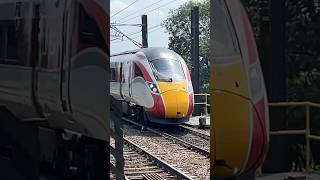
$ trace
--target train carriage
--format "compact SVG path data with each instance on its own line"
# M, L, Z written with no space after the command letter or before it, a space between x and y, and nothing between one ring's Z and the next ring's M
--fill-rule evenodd
M136 114L140 120L149 121L164 124L179 124L188 120L193 111L194 101L193 89L189 71L185 62L179 55L172 51L164 48L146 48L112 55L110 65L111 69L110 90L110 95L119 100L124 100L125 112Z
M3 163L3 157L14 165L24 177L31 179L38 179L40 163L52 166L64 178L72 174L83 173L83 178L97 179L99 175L106 178L105 168L106 164L98 159L106 160L106 144L109 140L108 119L108 97L105 93L109 91L107 83L109 75L107 68L109 64L109 18L108 1L102 0L0 0L0 7L0 138L0 163ZM94 165L82 156L83 150L89 153L97 160ZM99 152L87 148L88 144L100 150ZM88 166L95 166L95 170L84 169ZM70 166L77 168L77 172L71 172ZM3 174L5 170L0 173L0 180ZM75 149L76 145L82 149Z

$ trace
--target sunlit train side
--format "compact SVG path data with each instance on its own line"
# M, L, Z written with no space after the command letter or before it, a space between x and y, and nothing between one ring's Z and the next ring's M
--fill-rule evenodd
M193 89L188 68L184 60L179 55L172 51L164 48L146 48L117 54L111 56L110 69L111 67L110 90L110 95L119 100L124 100L125 113L134 114L138 120L154 122L164 124L179 124L188 120L193 111L194 105L194 100Z
M212 25L213 33L213 39L211 59L211 93L212 115L211 113L212 124L211 133L213 137L211 141L211 149L212 159L211 164L213 176L219 179L239 177L252 178L258 167L262 165L267 152L269 137L269 122L267 101L265 86L253 32L248 18L244 8L238 0L214 0L210 10L213 15L214 21Z
M11 153L13 164L22 169L22 174L30 179L37 179L39 161L55 166L62 175L69 174L71 164L80 171L88 161L82 155L76 156L75 149L76 145L83 146L82 150L77 149L79 153L86 149L84 144L88 143L93 145L97 142L104 144L103 148L105 153L105 143L109 141L108 122L108 98L105 93L110 89L105 84L109 75L107 71L109 54L108 48L109 44L109 2L104 0L0 0L0 7L0 132L0 136L10 139L12 141L0 141L0 147ZM91 173L87 177L84 173L82 177L98 178ZM38 145L27 142L36 142L39 138ZM99 167L95 166L97 170L105 167Z

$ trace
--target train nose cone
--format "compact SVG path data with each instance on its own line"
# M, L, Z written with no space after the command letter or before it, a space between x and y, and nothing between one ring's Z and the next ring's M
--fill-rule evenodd
M188 103L189 94L187 92L180 90L170 90L161 94L163 98L165 109L165 116L168 118L182 118L187 116L188 110L189 101Z

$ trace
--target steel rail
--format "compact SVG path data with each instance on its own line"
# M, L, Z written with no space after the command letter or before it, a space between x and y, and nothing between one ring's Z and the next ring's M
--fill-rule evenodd
M193 134L208 140L210 140L210 135L207 134L202 132L197 131L192 128L188 127L184 125L179 125L179 127L185 131L189 132Z
M173 175L177 177L177 179L186 180L191 180L193 179L181 171L170 165L164 161L151 154L151 153L145 150L138 145L128 139L124 137L124 143L131 148L133 148L138 154L143 155L141 154L145 155L150 159L158 166L162 168L167 171Z
M171 135L167 133L161 132L155 129L149 127L145 127L146 129L147 130L153 133L161 136L167 139L172 140L179 143L181 145L182 145L187 148L194 151L199 153L207 157L210 157L210 151L208 151L202 148L185 141ZM135 122L126 118L121 118L125 121L136 126L138 126L142 128L143 126L142 124Z

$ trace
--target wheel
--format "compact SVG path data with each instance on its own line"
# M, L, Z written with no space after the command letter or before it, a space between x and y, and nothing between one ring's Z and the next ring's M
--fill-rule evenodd
M137 118L139 122L140 122L144 125L146 125L150 122L149 121L147 114L145 112L143 107L139 107L138 110L138 114Z

